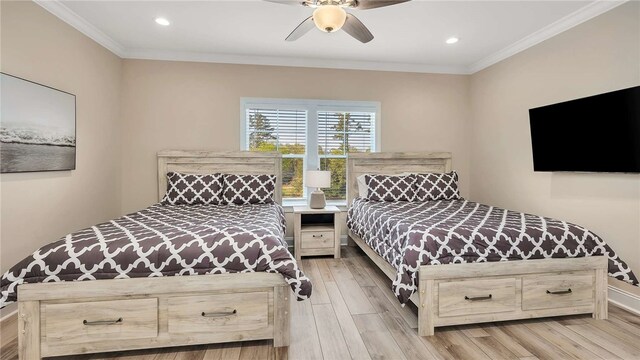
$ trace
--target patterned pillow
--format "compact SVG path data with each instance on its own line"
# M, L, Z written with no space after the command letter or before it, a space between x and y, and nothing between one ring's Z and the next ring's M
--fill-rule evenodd
M438 173L416 174L415 189L415 201L442 200L450 200L461 199L458 186L458 175L455 171L447 173Z
M276 179L276 175L247 175L225 174L224 179L225 184L224 199L228 204L244 205L245 204L266 204L273 203L274 199Z
M161 203L165 205L179 205L184 204L188 205L201 204L212 204L216 205L223 204L222 195L222 190L223 180L221 174L208 174L204 175L169 172L167 175L168 182L167 191L162 199Z
M415 193L414 187L415 175L400 176L394 175L365 175L365 179L368 189L367 200L392 202L397 201L413 201Z
M359 197L364 198L366 199L368 194L369 189L367 187L366 176L371 174L362 174L357 177L358 195ZM410 175L413 173L407 172L403 172L398 174L394 174L394 176L403 176Z

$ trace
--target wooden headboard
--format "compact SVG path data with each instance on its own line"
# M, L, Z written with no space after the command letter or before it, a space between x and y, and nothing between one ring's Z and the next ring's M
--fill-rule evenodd
M449 172L452 168L452 157L450 152L427 152L423 153L415 152L392 152L386 153L382 152L380 153L349 153L347 160L347 194L348 204L350 204L354 198L358 196L357 177L363 174L397 174L405 172L417 173L438 172Z
M240 174L276 174L275 202L282 204L282 191L281 154L274 152L250 152L246 151L226 152L175 150L165 150L157 153L158 167L158 200L160 201L166 192L167 188L167 179L166 174L171 171L175 172L197 174L225 173Z

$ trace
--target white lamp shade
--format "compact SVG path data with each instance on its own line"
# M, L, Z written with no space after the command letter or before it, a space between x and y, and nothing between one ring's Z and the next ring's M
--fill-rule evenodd
M327 188L331 186L331 171L311 170L306 171L306 186L314 188Z
M328 33L337 31L342 28L346 20L347 15L345 11L342 7L335 5L320 5L313 13L313 20L316 26L321 30Z

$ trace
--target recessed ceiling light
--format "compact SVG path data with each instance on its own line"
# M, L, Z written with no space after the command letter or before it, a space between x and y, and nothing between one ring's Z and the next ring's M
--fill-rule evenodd
M459 38L455 37L451 37L446 40L446 44L450 44L449 45L457 43L459 40Z
M170 22L165 18L161 17L157 17L156 19L155 17L155 22L160 25L165 26L169 26L170 24Z

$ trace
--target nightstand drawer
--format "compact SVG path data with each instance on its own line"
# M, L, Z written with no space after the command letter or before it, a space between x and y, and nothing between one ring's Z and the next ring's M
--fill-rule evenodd
M301 248L305 249L316 248L333 248L335 244L334 235L334 231L306 231L301 233Z

